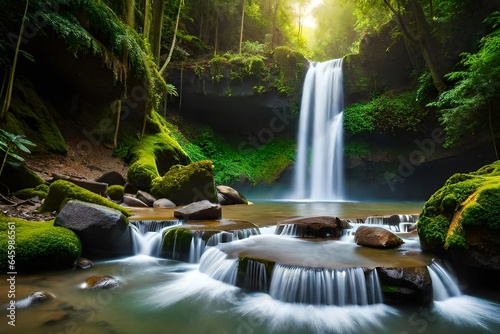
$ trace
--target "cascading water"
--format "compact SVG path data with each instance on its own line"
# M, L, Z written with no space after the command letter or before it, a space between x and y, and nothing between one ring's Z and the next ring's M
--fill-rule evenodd
M294 181L294 198L299 199L322 200L342 200L344 196L343 165L343 101L342 58L321 63L312 63L306 75L303 90L299 124L298 141Z
M144 255L156 257L159 255L159 251L161 244L161 239L164 231L180 224L180 222L176 220L162 221L157 221L150 220L146 221L134 221L130 223L130 225L133 237L134 247L134 255Z

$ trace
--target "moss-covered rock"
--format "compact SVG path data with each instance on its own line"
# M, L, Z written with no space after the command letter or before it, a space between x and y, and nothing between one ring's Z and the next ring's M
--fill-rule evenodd
M33 188L27 188L19 190L13 193L13 195L21 199L28 199L37 196L41 199L47 198L46 197L49 190L49 186L46 184L41 184Z
M44 270L72 268L81 254L82 248L79 238L71 231L65 228L53 226L53 221L43 222L32 222L0 215L0 272L7 272L13 270L9 270L9 260L14 260L15 271L20 272L30 272ZM10 238L15 235L15 245L9 242ZM16 256L12 256L14 253L8 253L13 250Z
M0 184L7 186L10 192L16 192L16 191L28 188L34 188L41 184L46 182L41 178L34 172L23 164L19 165L15 165L6 164L4 169L0 177Z
M182 149L177 142L165 132L158 133L146 136L139 141L131 150L132 159L128 170L127 177L128 181L141 190L150 191L151 184L152 180L167 172L173 165L180 164L188 164L190 160L186 153Z
M114 200L119 201L123 200L124 190L124 186L118 185L112 185L107 188L107 195L110 199Z
M127 209L119 205L114 203L107 199L90 191L80 187L68 181L62 180L58 180L51 184L47 197L40 208L40 212L51 212L55 211L59 212L63 205L68 201L72 199L106 206L118 210L126 216L130 216L131 212Z
M422 249L457 259L464 264L500 271L500 205L500 160L475 172L466 174L456 174L449 178L443 187L434 193L425 204L418 222L418 229Z
M208 160L198 161L187 166L175 165L162 177L158 177L153 180L151 184L151 194L158 198L167 198L178 205L183 205L202 200L207 200L213 203L217 203L217 193L214 181L213 166L212 162Z

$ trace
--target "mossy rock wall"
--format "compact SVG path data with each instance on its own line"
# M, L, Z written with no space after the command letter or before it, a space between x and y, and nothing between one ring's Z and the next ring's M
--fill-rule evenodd
M72 268L80 256L82 249L81 243L76 234L66 228L53 226L53 221L43 222L31 222L10 217L0 216L0 272L6 272L11 271L8 266L11 259L9 256L9 237L15 234L15 271L20 272L29 272L46 270Z
M422 249L449 257L465 265L493 270L500 271L500 205L500 160L486 166L477 171L467 174L456 174L449 178L443 187L434 193L425 204L418 222L418 229Z
M0 176L0 183L8 187L10 192L16 192L16 191L28 188L34 188L46 182L41 178L34 172L23 164L14 166L15 165L6 164L2 173ZM2 157L1 153L0 157Z
M217 194L214 181L213 166L212 161L204 160L185 166L177 165L172 167L163 177L158 177L153 180L151 186L151 194L157 198L167 198L172 201L177 205L183 205L202 200L207 200L213 203L218 203Z

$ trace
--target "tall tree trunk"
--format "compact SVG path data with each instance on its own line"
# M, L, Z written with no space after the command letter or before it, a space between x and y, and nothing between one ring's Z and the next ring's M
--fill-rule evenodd
M14 83L15 74L20 47L23 36L26 17L29 3L29 0L26 0L25 9L23 15L18 38L14 55L13 63L11 69L7 85L5 98L4 99L1 112L0 113L0 119L4 119L7 114L7 112L10 107L11 100Z
M216 8L216 12L215 29L215 34L214 51L214 55L217 55L218 47L219 39L218 41L219 35L219 10L220 9Z
M242 53L242 46L243 36L244 26L245 8L245 0L243 0L242 7L241 28L240 31L239 51L240 56Z
M135 0L126 0L125 7L125 14L124 12L125 23L131 27L133 29L134 29L135 23Z
M276 44L276 33L277 19L277 15L280 2L280 0L276 0L273 14L272 32L271 49L274 49Z
M153 32L150 36L150 43L153 55L153 59L159 67L160 53L161 46L162 28L162 23L164 4L164 0L153 0Z
M151 0L145 0L144 5L144 20L143 33L143 37L147 40L149 40L150 29L151 23Z
M164 64L159 71L159 74L162 76L170 61L175 47L176 41L176 36L178 29L180 18L181 11L183 3L183 0L179 0L179 6L177 16L176 23L173 35L173 37L169 53L166 60Z

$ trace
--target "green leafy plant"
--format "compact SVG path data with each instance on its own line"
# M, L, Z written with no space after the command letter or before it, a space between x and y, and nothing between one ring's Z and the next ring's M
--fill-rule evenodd
M15 135L8 132L0 128L0 148L4 153L4 155L0 169L0 175L2 174L4 167L7 162L8 156L20 162L24 162L24 158L17 154L18 150L27 153L32 153L26 146L37 146L23 135Z

